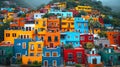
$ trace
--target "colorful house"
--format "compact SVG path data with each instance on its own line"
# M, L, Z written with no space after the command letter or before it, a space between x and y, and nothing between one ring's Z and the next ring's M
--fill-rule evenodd
M108 40L110 41L110 45L118 45L118 37L120 33L120 32L114 31L110 31L106 32Z
M33 39L32 38L33 31L28 31L16 30L5 30L4 32L5 36L4 34L4 41L6 42L10 42L8 43L14 44L14 39L19 38L24 39L29 38Z
M60 30L60 20L55 17L51 17L53 18L48 18L47 23L47 27L48 31L50 31L59 32Z
M32 40L30 39L15 39L14 44L14 49L13 47L14 53L14 54L13 58L16 59L20 60L22 57L22 55L28 55L28 43ZM13 64L15 61L14 59L14 61Z
M10 22L10 28L13 29L23 29L24 28L25 20L24 18L16 18L12 21L14 22Z
M88 33L88 20L86 20L83 18L75 17L74 20L74 27L76 32L84 33Z
M45 41L45 45L43 46L54 47L61 45L60 44L60 32L49 32L45 33L48 35L45 36L45 40L43 41Z
M101 55L102 61L106 67L107 66L120 65L120 50L118 49L119 50L115 50L112 48L106 47L108 48L105 48L98 53Z
M39 39L43 40L41 41L45 40L45 36L47 31L47 18L45 18L39 19L41 18L35 20L35 27L33 37L35 37L37 35Z
M0 47L0 65L10 65L11 61L11 57L13 56L13 46L6 45L2 44Z
M103 65L101 61L101 56L98 54L97 53L96 49L94 48L88 53L90 54L86 54L86 60L87 58L86 66L89 67L103 67Z
M28 53L28 55L27 56L23 55L22 56L22 63L25 64L31 64L36 61L40 63L41 61L42 63L42 54L43 50L44 42L40 40L35 40L37 41L33 41L29 42Z
M50 66L56 67L60 66L62 62L61 53L61 48L59 47L52 48L44 47L43 50L43 55L42 62L43 66L47 67Z
M67 64L85 64L85 52L84 48L80 47L81 48L68 49L64 49L63 54L64 52L64 62Z
M73 13L71 12L63 12L60 10L51 9L49 12L50 13L57 15L57 18L62 18L73 17Z
M100 47L101 48L107 47L110 46L110 41L108 39L102 38L100 39L95 39L94 42L95 45Z
M42 18L45 14L46 13L35 13L34 15L34 19L38 19Z
M72 44L73 47L80 47L80 33L78 32L65 32L60 34L61 36L60 41L62 46L63 44L64 46L70 44Z
M61 32L72 31L70 32L74 31L74 18L63 18L61 21Z
M78 6L74 8L79 11L91 12L92 11L92 7L90 6Z
M92 34L81 34L80 37L80 44L83 46L87 44L88 43L93 43L94 39L94 38Z

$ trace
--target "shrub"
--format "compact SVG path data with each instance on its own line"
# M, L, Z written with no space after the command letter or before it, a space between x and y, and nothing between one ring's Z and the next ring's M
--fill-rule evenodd
M80 64L76 64L75 67L81 67L81 65Z

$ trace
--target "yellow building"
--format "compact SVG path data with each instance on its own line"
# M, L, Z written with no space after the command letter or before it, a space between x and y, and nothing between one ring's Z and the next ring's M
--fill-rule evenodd
M40 19L36 19L35 22L35 29L33 37L35 37L37 35L42 41L45 40L45 36L47 31L47 18L44 18Z
M74 31L74 18L63 18L61 24L61 26L62 32L69 31Z
M31 63L35 61L42 62L42 53L44 42L40 41L35 41L37 42L29 42L28 52L28 56L23 55L22 58L22 63L24 64L28 64L30 61Z
M74 8L79 11L91 12L92 11L92 7L90 6L78 6Z
M101 32L101 29L99 28L94 28L93 32L94 30L94 34L97 34ZM91 33L93 33L91 29L88 31Z
M4 41L9 42L12 44L14 44L14 39L19 38L23 39L28 38L34 38L32 37L33 31L29 31L17 30L4 30Z
M47 30L47 18L44 18L40 19L36 19L35 22L35 30L39 31L38 32L38 34L45 34Z

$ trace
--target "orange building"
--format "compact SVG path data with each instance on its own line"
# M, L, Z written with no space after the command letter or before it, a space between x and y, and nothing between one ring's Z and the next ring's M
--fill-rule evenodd
M10 28L14 29L19 28L19 29L24 27L25 21L25 19L23 18L16 18L12 21L14 22L10 22Z
M60 45L60 32L49 32L45 33L48 34L44 37L46 38L45 41L45 46L51 47L55 47Z
M74 31L74 18L63 18L61 21L61 28L62 32L69 31Z
M28 52L28 56L23 55L22 58L22 63L25 64L33 63L35 61L42 62L42 53L43 49L42 51L44 42L40 41L35 41L37 42L29 42Z
M52 17L48 19L47 22L47 27L48 31L52 31L56 32L60 31L60 21L61 20L57 19L57 17Z
M118 37L120 33L120 32L114 31L107 31L109 32L105 32L107 33L107 37L110 42L111 45L115 45L118 44Z

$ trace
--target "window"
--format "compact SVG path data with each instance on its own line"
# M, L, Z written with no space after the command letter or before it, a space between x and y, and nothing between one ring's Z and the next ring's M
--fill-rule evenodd
M41 38L42 42L44 39L43 35Z
M16 33L14 33L13 32L12 37L16 37Z
M29 35L27 35L27 38L29 38Z
M82 39L79 40L84 40L84 36L79 37Z
M67 37L70 38L70 36Z
M23 39L23 35L21 35L21 39Z
M26 42L23 42L22 44L22 48L25 49L26 49Z
M24 37L25 40L27 38L25 34Z
M78 27L81 27L81 23L78 23Z
M30 53L30 56L34 56L34 53Z
M35 16L38 17L38 15Z
M6 37L10 37L10 33L6 33Z
M30 50L34 50L34 45L32 44L31 43Z
M78 42L75 43L78 44Z
M0 56L4 56L5 54L5 50L0 50Z
M55 36L55 37L54 41L57 42L58 40L58 36Z
M2 54L2 50L0 50L0 57Z
M29 27L29 31L31 31L31 27Z
M62 23L62 25L66 25L66 23Z
M81 53L77 53L77 57L81 57L83 55Z
M70 53L69 52L68 57L69 60L73 59L73 55L74 54Z
M92 36L89 36L89 40L92 40Z
M28 31L28 27L26 27L26 31Z
M43 26L46 26L46 22L44 20L43 22Z
M120 61L120 56L118 56L118 61Z
M78 36L75 36L75 38L78 38Z
M22 43L17 43L17 46L20 46L21 44Z
M35 23L38 24L38 22Z
M48 39L49 43L51 41L51 37L49 35Z
M58 57L57 52L53 52L52 56L55 57L57 57L57 55Z
M38 44L38 48L41 48L41 44Z
M88 24L84 23L84 27L87 27L87 25Z
M46 57L50 57L50 53L48 52L46 52Z
M65 39L65 35L61 35L61 39Z
M37 56L40 56L40 53L37 53Z

